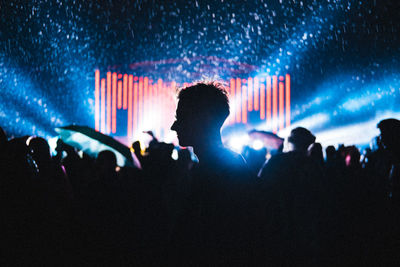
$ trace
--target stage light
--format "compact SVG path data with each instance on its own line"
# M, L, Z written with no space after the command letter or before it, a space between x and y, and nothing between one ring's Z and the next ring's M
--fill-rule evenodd
M227 144L229 148L238 153L241 153L244 146L249 144L249 136L246 134L247 135L235 136L230 137Z
M256 150L261 150L264 146L263 142L260 140L254 140L252 143L251 147Z
M50 151L51 155L55 156L57 154L56 150L58 137L51 137L53 138L48 138L47 141L50 148Z
M178 151L175 147L172 152L171 156L173 160L178 160L179 155L178 157Z

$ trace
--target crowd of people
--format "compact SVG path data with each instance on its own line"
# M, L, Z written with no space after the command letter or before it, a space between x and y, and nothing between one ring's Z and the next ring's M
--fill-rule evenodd
M174 145L153 140L143 153L138 141L132 145L142 168L118 167L115 154L110 151L102 151L94 158L79 155L76 149L58 140L56 156L52 156L47 141L40 137L22 137L9 139L0 127L1 228L2 265L63 265L208 266L224 265L237 266L387 266L400 264L400 121L395 119L383 120L377 125L381 132L374 147L361 154L355 146L327 147L324 158L323 148L309 130L299 127L292 130L282 150L266 161L266 149L255 151L248 147L240 156L224 147L221 140L220 129L229 112L228 98L222 86L214 83L199 83L180 90L176 119L171 129L177 132L180 146L192 146L199 162L194 162L188 149L180 149L176 161L171 157Z

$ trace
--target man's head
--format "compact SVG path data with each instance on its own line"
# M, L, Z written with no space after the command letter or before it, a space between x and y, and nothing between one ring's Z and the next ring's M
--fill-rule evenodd
M301 127L297 127L291 131L290 135L287 140L290 147L290 148L286 150L291 151L307 152L308 147L315 142L315 137L310 131L305 128Z
M386 149L390 151L395 155L399 157L400 157L400 121L396 119L390 118L392 119L386 119L379 122L377 126L380 130L381 133L380 138L383 145Z
M181 146L193 146L193 145L203 141L209 137L215 136L216 133L219 133L222 126L225 120L229 115L229 102L227 92L221 84L213 82L209 83L198 83L180 90L178 96L178 100L179 100L176 112L176 119L171 128L173 130L177 132L179 142Z

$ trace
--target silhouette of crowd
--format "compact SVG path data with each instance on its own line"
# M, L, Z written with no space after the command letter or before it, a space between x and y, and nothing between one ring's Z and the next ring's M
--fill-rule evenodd
M58 139L55 157L51 155L48 142L40 137L21 137L9 139L0 127L1 239L1 265L64 266L82 265L187 266L392 266L400 264L400 121L395 119L382 120L377 126L381 133L369 149L360 152L356 146L327 146L325 153L313 134L307 129L300 127L293 129L280 150L267 160L267 148L256 150L246 146L241 156L223 146L220 130L229 113L229 104L227 94L223 86L216 83L198 83L179 90L176 120L170 129L177 132L180 147L177 160L171 157L175 145L161 142L154 137L146 149L137 141L131 145L142 168L117 166L116 154L108 150L100 152L95 159L79 152L73 147ZM192 147L197 160L193 156L187 146Z

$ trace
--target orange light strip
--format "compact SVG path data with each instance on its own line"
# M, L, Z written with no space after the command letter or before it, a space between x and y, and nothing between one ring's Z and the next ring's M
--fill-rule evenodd
M117 94L117 100L118 98L117 108L120 109L122 108L122 89L121 91L118 87ZM112 75L112 85L114 91L114 88L117 88L117 74L115 71Z
M101 132L104 133L106 132L106 97L105 82L105 78L101 79Z
M254 110L258 111L259 109L259 80L256 76L254 79Z
M162 79L158 79L157 82L157 96L158 118L157 124L159 129L159 134L161 137L161 131L162 127L161 126L162 113L163 111L162 100L163 94L162 96L163 88L163 83ZM175 115L175 113L173 113L173 118Z
M143 111L143 95L143 77L139 77L139 81L138 96L138 117L137 121L138 125L138 130L140 129L140 125L142 121Z
M247 123L247 100L246 102L247 96L247 86L242 86L242 102L241 100L242 108L242 121L243 123ZM243 82L245 81L247 80L243 80Z
M95 70L95 130L98 131L100 130L100 114L99 110L100 106L100 72L99 70Z
M168 99L169 107L169 112L170 113L166 114L166 128L165 128L168 134L173 121L171 121L171 116L169 116L169 114L173 114L175 112L174 99L177 86L177 83L174 81L171 82L171 86L169 89Z
M281 131L284 127L284 84L283 82L279 82L279 128ZM282 78L283 81L283 77L281 75L280 79Z
M144 91L143 98L143 115L144 117L142 118L144 122L145 121L148 120L148 111L149 113L148 104L148 81L149 81L148 77L144 77L144 88L143 93Z
M131 142L132 136L132 100L133 80L133 75L129 75L128 82L128 99L127 122L128 120L127 127L127 131L128 141Z
M167 111L162 113L162 123L164 131L164 135L166 135L166 127L167 127L166 123L168 108L168 98L167 100L168 95L167 91L168 89L168 85L166 84L164 84L163 93L163 98L162 96L163 102L163 110Z
M266 115L267 125L270 126L271 124L271 76L267 76L266 83Z
M125 74L123 76L123 109L126 110L127 108L128 103L127 102L128 85L128 76L129 75Z
M113 76L112 87L112 133L116 133L116 121L117 115L116 117L117 109L117 89L115 85L114 87L114 78Z
M163 135L163 131L162 133L163 128L162 124L164 108L163 110L163 86L161 78L160 80L159 78L157 82L158 92L158 113L158 123L160 131L160 135ZM176 113L170 114L173 116L174 120L175 118Z
M150 123L154 123L153 116L153 111L154 111L152 103L153 101L153 89L152 80L149 80L148 91L148 108L147 108L149 112L148 119L152 122Z
M253 111L253 80L250 76L248 79L248 95L247 99L248 103L248 111Z
M291 120L291 116L290 111L291 113L290 106L290 75L288 74L285 75L286 95L286 127L290 126Z
M134 134L137 130L138 112L138 83L136 82L138 79L138 77L136 75L134 78L135 83L134 84L133 101L134 104L133 109L133 119L132 117L133 123L133 130Z
M111 131L111 126L112 124L111 117L112 119L111 114L111 88L111 72L107 72L107 133L109 134Z
M272 123L273 133L276 133L277 131L277 121L278 105L277 101L278 96L278 92L277 77L275 74L273 77L273 96L272 94L273 100L273 106L272 104L273 114Z
M117 84L118 86L118 91L119 91L123 92L122 91L123 84L121 80L119 80ZM122 106L121 107L122 109Z
M236 99L235 103L236 109L236 122L239 123L241 122L241 88L241 80L242 79L238 78L236 80Z
M159 108L158 101L158 95L157 82L154 82L153 85L153 119L155 126L155 132L156 136L160 136L159 131L158 114L158 106Z
M236 110L235 105L236 107L235 98L235 79L231 78L233 79L230 79L230 106L231 110L230 111L230 123L234 123L235 121L235 114Z
M260 105L259 110L260 108L260 119L263 120L265 119L265 86L264 82L260 84L260 90L259 88L260 94Z

